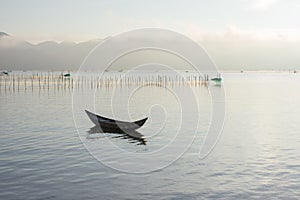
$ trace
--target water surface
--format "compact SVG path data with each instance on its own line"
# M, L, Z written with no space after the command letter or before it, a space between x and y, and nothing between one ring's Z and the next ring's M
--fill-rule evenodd
M87 123L79 123L79 136L74 123L72 108L72 90L33 90L7 91L1 90L0 99L1 126L0 143L0 199L146 199L259 199L298 199L300 195L300 139L299 135L300 95L300 78L299 74L281 73L253 73L223 73L224 82L221 88L210 85L210 88L218 89L224 88L226 93L226 114L222 135L214 151L203 161L198 158L199 149L209 125L211 117L211 101L208 88L202 87L195 88L201 112L199 125L194 142L187 152L175 162L163 169L145 174L133 174L121 172L110 168L98 161L87 151L80 138L80 134L88 135L88 131L93 125L84 114L81 119ZM119 138L114 135L107 136L112 142L128 152L142 153L154 151L164 146L181 126L177 124L181 109L173 96L160 87L143 88L136 98L132 97L130 102L127 102L127 93L125 88L115 91L114 115L125 120L135 119L149 114L151 119L146 127L139 131L148 138L145 146L131 140ZM113 90L103 89L95 93L96 111L106 116L112 116L110 96ZM103 137L98 134L93 138L84 140L85 144L103 149ZM190 127L181 128L189 140L194 130ZM120 158L107 150L105 157L113 160ZM153 137L149 136L164 123L167 119L166 125ZM187 109L191 116L199 115L198 109ZM91 96L87 90L81 93L83 98ZM178 87L177 92L185 93L184 87ZM194 123L194 118L186 118L186 122ZM149 108L150 103L163 105ZM124 105L128 105L125 110Z

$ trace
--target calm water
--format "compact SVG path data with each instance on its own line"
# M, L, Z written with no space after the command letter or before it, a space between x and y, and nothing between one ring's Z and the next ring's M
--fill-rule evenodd
M195 98L199 105L199 109L193 109L194 100L187 98L182 100L180 105L173 94L162 87L146 87L141 89L128 99L128 88L104 89L96 92L93 100L94 104L89 106L92 91L82 91L79 99L74 100L81 103L72 106L72 91L23 90L18 92L0 91L1 132L0 137L0 199L7 199L184 199L298 199L300 195L300 138L299 134L300 98L300 75L287 73L247 73L241 74L225 73L223 87L212 86L195 88ZM161 149L175 137L180 138L182 142L175 142L175 146L179 149L184 147L185 141L194 141L190 148L175 162L164 168L150 173L134 174L123 172L113 169L98 161L95 157L104 160L106 164L124 169L134 169L140 160L121 159L123 155L117 153L105 142L106 138L124 152L131 152L141 155L141 159L147 158L147 154ZM88 131L94 126L84 114L83 109L93 109L106 116L115 116L123 120L139 119L146 115L151 117L145 127L138 131L146 137L146 145L142 145L137 141L121 138L114 134L106 135L99 133L88 135ZM221 91L225 89L226 114L222 135L216 147L208 157L201 160L198 156L199 150L209 126L212 112L209 90ZM151 163L152 168L172 159L171 153L161 155ZM187 88L181 87L174 90L176 94L186 95ZM198 129L194 130L195 121L194 117L199 115ZM181 124L177 123L180 116L185 116ZM73 110L75 115L76 128L73 117ZM178 132L186 135L177 135Z

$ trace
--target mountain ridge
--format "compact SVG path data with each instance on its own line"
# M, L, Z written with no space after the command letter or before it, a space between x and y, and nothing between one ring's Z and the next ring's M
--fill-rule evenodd
M53 41L47 41L41 42L37 44L33 44L24 40L20 40L12 36L8 36L5 32L0 32L0 69L17 70L43 70L47 69L60 70L68 69L73 70L78 68L82 62L85 57L102 39L91 40L79 43L66 41L59 42Z
M10 36L10 35L4 32L0 32L0 37L6 36L6 37Z
M219 68L223 70L296 70L300 69L300 59L298 55L300 43L300 40L292 43L285 40L250 40L237 40L230 38L217 38L202 40L198 43L204 47L206 51ZM20 40L4 32L0 32L0 69L5 70L77 70L91 50L107 38L101 39L96 39L80 42L64 41L60 42L52 41L45 41L37 44L33 44L24 40ZM131 57L129 65L135 62L135 60L142 61L148 60L151 55L147 57ZM98 61L91 63L94 67L98 67ZM152 61L156 59L155 57Z

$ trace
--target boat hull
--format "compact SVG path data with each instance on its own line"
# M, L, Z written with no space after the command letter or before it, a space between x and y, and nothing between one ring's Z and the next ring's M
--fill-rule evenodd
M132 122L121 121L108 118L97 115L86 110L85 111L89 118L95 125L100 127L104 132L121 132L132 131L138 129L144 125L148 118L146 118Z

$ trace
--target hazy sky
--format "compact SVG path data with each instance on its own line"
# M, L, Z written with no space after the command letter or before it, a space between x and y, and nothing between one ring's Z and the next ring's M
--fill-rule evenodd
M25 40L36 44L43 41L72 41L79 42L106 37L134 29L148 27L162 28L169 29L183 33L204 46L211 57L221 69L300 69L300 0L180 0L72 0L0 0L0 30L9 34L20 40ZM36 52L42 53L47 56L39 62L33 63L41 57L24 50L20 51L16 45L13 49L7 49L6 40L0 42L1 61L0 65L22 67L26 61L29 67L44 63L50 67L58 65L63 66L71 66L74 60L70 53L68 62L65 57L60 59L60 54L55 57L49 56L59 52L50 46L44 45L45 53L35 49ZM88 48L76 50L75 58L83 58L93 45ZM66 52L65 44L60 44L62 52ZM47 58L58 63L46 62Z
M247 35L263 38L272 38L276 37L292 39L300 39L300 0L294 0L193 0L105 0L0 0L0 30L8 33L20 39L24 39L35 43L46 40L53 40L60 41L64 40L81 41L98 38L108 37L107 36L137 28L148 27L158 27L170 29L186 34L192 37L196 40L200 40L204 35L219 35L231 33Z

